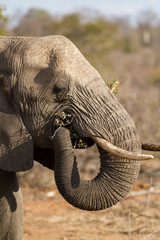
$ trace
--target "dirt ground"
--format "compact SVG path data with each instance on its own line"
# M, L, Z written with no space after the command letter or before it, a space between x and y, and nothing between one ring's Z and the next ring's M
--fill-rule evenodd
M19 178L24 201L25 214L24 221L24 240L105 240L146 240L151 239L156 240L160 239L160 159L158 154L156 158L157 159L142 163L140 174L134 187L128 197L112 208L97 212L88 212L77 209L68 204L61 196L58 191L54 182L53 172L45 168L38 164L30 171L19 175ZM92 165L90 163L86 169L86 163L82 163L80 167L83 172L83 164L84 164L87 172L83 173L83 175L90 173L92 176L97 162L92 161ZM91 152L89 157L93 157Z

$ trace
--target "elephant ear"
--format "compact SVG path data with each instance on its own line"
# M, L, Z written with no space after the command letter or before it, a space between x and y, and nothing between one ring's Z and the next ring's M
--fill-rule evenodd
M23 123L21 119L18 115L16 115L8 100L7 95L7 93L2 85L2 79L0 79L0 169L2 169L8 171L25 171L30 169L33 165L33 142L31 137Z

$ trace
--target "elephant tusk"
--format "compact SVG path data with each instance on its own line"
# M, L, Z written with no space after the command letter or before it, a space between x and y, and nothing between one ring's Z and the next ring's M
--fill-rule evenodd
M152 151L160 151L160 144L154 143L142 143L142 148L143 150Z
M121 157L127 159L139 161L147 160L155 158L151 155L141 154L140 153L130 152L126 150L120 148L112 144L106 140L101 138L92 136L93 137L91 137L94 142L100 147L104 150L116 156Z

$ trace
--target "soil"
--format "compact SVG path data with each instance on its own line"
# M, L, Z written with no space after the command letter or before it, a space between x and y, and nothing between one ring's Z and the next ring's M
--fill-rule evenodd
M26 173L18 174L24 201L24 240L106 240L146 240L151 239L156 240L160 239L160 172L160 157L157 153L155 160L151 160L147 162L142 163L141 170L138 179L132 190L126 198L112 208L97 212L93 212L83 211L75 208L70 205L62 198L57 189L54 181L53 172L42 166L36 163L33 169ZM88 155L86 165L85 150L81 152L80 157L85 159L79 164L83 177L93 177L98 166L96 160L95 152L91 150Z

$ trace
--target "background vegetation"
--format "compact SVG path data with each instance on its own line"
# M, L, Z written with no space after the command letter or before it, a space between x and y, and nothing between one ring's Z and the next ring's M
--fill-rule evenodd
M5 11L5 7L0 5L0 35L4 35L6 30L6 25L8 21L9 20L7 16L5 16L3 12Z

